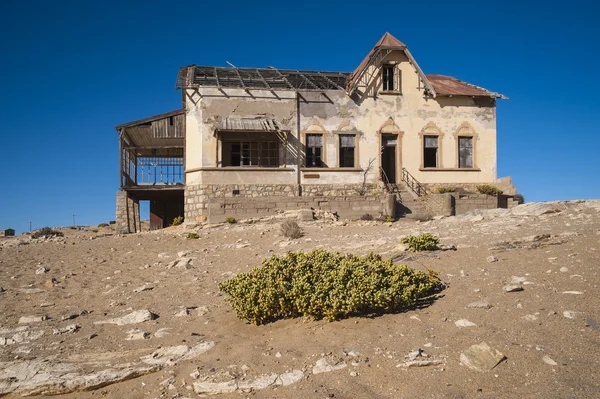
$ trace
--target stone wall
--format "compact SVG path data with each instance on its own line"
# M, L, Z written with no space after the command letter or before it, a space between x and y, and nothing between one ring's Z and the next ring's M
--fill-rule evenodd
M455 215L461 214L477 209L492 209L499 208L499 198L495 196L492 196L484 194L454 194L453 196L455 200Z
M223 222L228 217L232 217L237 220L241 219L273 215L286 210L311 209L328 211L336 214L342 218L349 219L358 219L365 214L369 214L374 217L383 216L393 216L395 201L393 195L384 194L377 196L355 196L317 197L313 196L293 197L289 196L244 198L236 197L212 197L207 205L207 218L210 223Z
M432 215L441 216L453 216L455 213L455 199L453 195L449 193L445 193L443 194L432 194L425 196L420 199L423 206L427 212Z
M127 191L119 191L116 195L116 213L115 226L117 234L123 234L139 232L141 231L139 201L133 199L129 197Z

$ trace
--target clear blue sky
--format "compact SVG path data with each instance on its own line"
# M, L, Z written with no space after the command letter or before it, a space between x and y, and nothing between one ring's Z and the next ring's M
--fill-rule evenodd
M600 143L598 94L600 90L600 6L597 1L506 1L490 3L479 1L400 1L396 2L320 1L231 1L2 1L0 7L0 115L2 182L0 193L0 227L27 231L31 220L34 227L70 225L74 213L78 224L92 225L114 219L118 183L117 124L181 108L181 94L174 89L178 67L190 64L226 66L226 60L240 67L261 67L345 71L352 71L386 30L408 45L424 72L451 75L511 97L509 101L497 101L498 177L509 175L528 201L589 198L600 198Z

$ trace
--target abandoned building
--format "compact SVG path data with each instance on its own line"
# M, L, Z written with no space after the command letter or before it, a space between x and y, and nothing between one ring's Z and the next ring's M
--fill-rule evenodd
M120 189L117 195L117 230L123 232L139 231L139 200L149 200L151 229L166 227L178 216L184 216L186 221L223 221L228 215L237 218L254 217L288 209L314 208L335 212L342 217L357 218L364 214L394 216L399 212L461 212L474 206L485 207L506 206L509 199L470 198L477 184L488 183L503 188L508 195L516 193L509 178L497 179L496 157L496 100L505 96L448 76L425 74L402 42L386 33L352 73L285 70L273 68L210 67L191 65L180 68L176 84L182 95L182 109L117 126L120 157ZM451 186L463 193L439 197L434 194L438 186Z
M15 234L15 230L10 228L6 229L1 229L0 232L0 237L7 237L14 236Z

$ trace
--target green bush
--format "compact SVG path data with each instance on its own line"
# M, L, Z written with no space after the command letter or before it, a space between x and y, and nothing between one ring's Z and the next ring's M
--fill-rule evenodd
M182 224L184 219L183 216L178 216L174 218L171 224L171 226L177 226Z
M65 235L61 231L55 230L49 227L45 227L38 230L34 231L31 237L35 239L35 238L46 237L57 236L61 237Z
M402 238L401 241L404 244L408 244L409 249L413 251L428 251L435 250L439 243L439 239L435 237L428 233L425 233L414 236L410 235Z
M451 193L456 191L456 188L452 186L438 186L436 190L437 190L438 193Z
M303 233L302 229L300 227L296 221L289 219L281 223L280 230L282 235L287 238L296 239L302 237Z
M488 184L480 184L482 185L477 185L476 187L479 193L484 194L495 196L499 195L503 193L503 191L496 187Z
M94 233L98 233L100 231L97 229L92 229L91 231Z
M263 260L262 265L219 284L220 290L228 295L228 300L236 312L238 317L258 325L281 319L304 316L332 321L355 315L397 311L414 304L418 299L431 293L440 284L436 274L432 272L427 273L413 270L404 265L394 265L391 260L382 260L381 255L369 254L364 257L328 252L324 250L314 250L310 253L290 252L283 256L276 256Z
M388 216L383 219L384 222L391 223L395 221L393 217L392 216Z
M188 232L186 238L189 239L199 239L200 237L197 233L193 232Z
M230 217L226 217L225 220L226 223L233 224L237 223L236 219L234 217L228 216Z
M107 227L110 225L106 223L101 223L96 227L101 228Z

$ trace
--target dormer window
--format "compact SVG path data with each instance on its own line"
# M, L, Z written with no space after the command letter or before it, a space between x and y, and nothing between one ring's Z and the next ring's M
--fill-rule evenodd
M385 92L401 93L400 84L400 71L395 65L391 64L385 64L382 68L382 80L383 84L382 91Z

